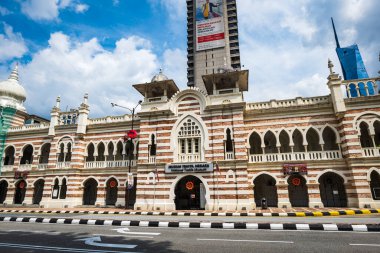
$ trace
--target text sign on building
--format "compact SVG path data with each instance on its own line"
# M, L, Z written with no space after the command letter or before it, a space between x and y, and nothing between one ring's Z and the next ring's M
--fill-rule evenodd
M196 50L199 51L211 49L225 46L225 33L223 17L223 0L196 0Z
M283 167L283 171L284 175L290 175L294 174L307 175L307 165L305 164L284 164Z
M167 164L165 167L165 173L194 173L209 172L213 172L213 164L211 163L187 163L185 164Z

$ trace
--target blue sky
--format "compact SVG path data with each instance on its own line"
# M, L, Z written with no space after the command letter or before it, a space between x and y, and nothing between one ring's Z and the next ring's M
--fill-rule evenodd
M0 0L0 80L6 79L15 63L19 61L21 81L28 94L26 105L28 112L47 117L57 95L62 96L62 109L79 107L84 93L88 92L92 117L120 114L125 112L110 107L110 101L130 106L142 98L130 85L149 81L159 68L163 68L165 74L174 79L180 88L186 88L186 0ZM329 17L334 16L342 46L358 43L370 76L375 76L380 68L378 57L380 49L380 18L377 12L380 8L379 0L289 0L285 1L273 0L237 0L242 64L250 71L250 89L245 97L248 102L292 98L299 96L316 96L328 94L326 79L328 74L327 59L331 58L335 64L335 71L341 73L335 51L335 45Z

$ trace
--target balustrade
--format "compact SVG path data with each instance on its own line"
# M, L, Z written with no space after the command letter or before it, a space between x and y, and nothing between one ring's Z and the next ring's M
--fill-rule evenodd
M380 152L379 148L362 148L362 156L365 157L378 157L380 156Z
M32 167L32 164L20 164L18 170L19 171L30 171Z
M320 160L329 160L338 159L342 158L342 153L338 150L335 150L331 151L321 151L305 152L283 153L260 154L253 154L249 156L249 162L253 163L270 162L276 162L297 161Z
M129 160L118 160L116 161L94 161L86 162L85 164L85 168L106 168L125 167L129 167ZM136 166L136 160L131 160L131 167Z
M2 172L9 172L13 171L13 169L14 165L3 165L1 169Z
M200 155L198 154L180 154L178 157L178 161L181 162L199 162L200 160Z
M42 164L38 164L37 169L40 170L46 170L48 168L48 164L46 163L40 163Z
M56 166L58 169L69 168L71 167L71 162L57 162Z

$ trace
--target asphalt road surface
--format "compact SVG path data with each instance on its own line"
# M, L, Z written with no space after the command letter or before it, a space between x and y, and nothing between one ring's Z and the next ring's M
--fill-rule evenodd
M0 252L7 253L26 252L30 253L51 252L86 252L103 253L107 252L182 253L194 253L213 252L217 253L260 252L343 252L347 253L370 252L380 252L380 233L330 232L308 231L282 231L201 229L159 228L121 227L80 225L44 224L3 222L0 225Z

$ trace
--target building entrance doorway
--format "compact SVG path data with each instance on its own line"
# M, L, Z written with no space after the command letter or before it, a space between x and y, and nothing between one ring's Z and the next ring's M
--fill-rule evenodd
M115 205L117 200L118 190L118 182L113 178L112 178L108 180L106 186L106 205Z
M278 198L277 191L276 182L274 178L266 174L265 174L258 176L254 181L254 192L255 202L257 207L261 207L261 202L263 198L265 198L267 203L268 208L269 207L277 207L278 205Z
M342 177L337 174L332 172L329 172L322 175L319 180L320 186L320 191L322 203L324 204L324 207L347 207L347 198L344 185L344 181Z
M24 200L26 191L27 184L26 183L23 179L16 184L16 186L14 200L14 204L22 204Z
M97 188L98 184L96 180L91 178L84 183L83 206L84 205L95 205L95 204L97 197Z
M289 177L288 181L288 185L289 199L292 207L308 207L309 203L308 190L308 188L306 184L306 181L302 176L298 175L293 175Z
M3 204L6 198L8 189L8 183L4 180L0 182L0 204Z
M45 183L43 179L40 179L36 181L34 185L34 190L33 199L32 203L35 204L39 205L41 201L43 196L44 184Z
M200 179L194 176L186 176L180 180L177 184L175 188L175 196L176 194L175 200L176 210L199 210L205 208L205 192L204 187Z

